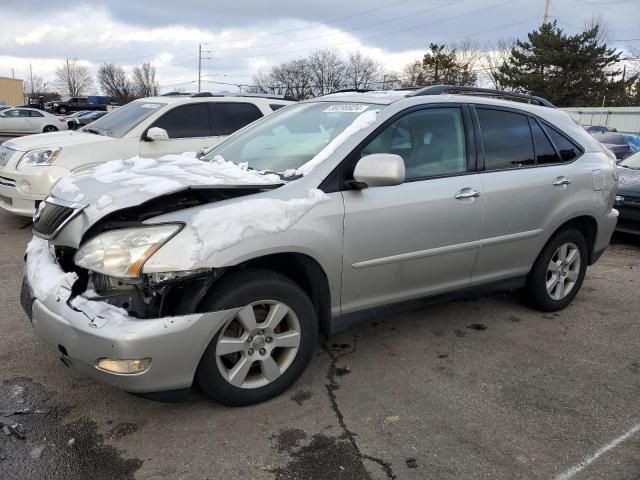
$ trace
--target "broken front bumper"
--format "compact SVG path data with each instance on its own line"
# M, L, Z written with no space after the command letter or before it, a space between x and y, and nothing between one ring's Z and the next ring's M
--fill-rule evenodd
M223 325L236 313L238 309L158 319L146 319L108 320L100 318L91 318L85 313L74 310L63 299L43 301L34 298L26 278L24 279L20 301L31 319L33 327L40 337L57 349L66 364L97 380L129 392L143 393L190 388L199 361L212 338ZM96 361L102 358L125 359L151 358L151 367L143 373L131 374L117 374L97 369Z

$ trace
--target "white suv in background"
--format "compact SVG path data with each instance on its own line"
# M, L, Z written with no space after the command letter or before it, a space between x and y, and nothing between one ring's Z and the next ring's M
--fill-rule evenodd
M178 94L140 99L121 107L78 131L69 131L29 136L7 141L0 146L0 208L19 215L32 216L40 202L47 197L52 187L58 180L69 172L87 169L111 160L130 158L137 155L144 157L154 157L191 151L198 151L216 144L229 134L274 111L293 102L278 97L245 95L227 96L205 92L188 96Z

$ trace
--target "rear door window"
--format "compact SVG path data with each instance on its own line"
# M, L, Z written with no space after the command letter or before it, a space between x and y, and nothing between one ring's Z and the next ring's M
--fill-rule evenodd
M165 129L170 139L205 137L211 136L211 131L207 107L207 103L197 103L184 105L173 108L157 120L152 126Z
M43 117L43 114L39 112L35 111L30 111L30 116L33 117Z
M484 150L485 170L496 170L511 169L528 166L535 165L534 149L528 117L522 114L507 111L481 108L476 109L480 127Z
M232 133L260 118L263 116L259 109L255 105L248 103L212 102L208 104L209 110L210 121L213 128L214 135L224 136Z

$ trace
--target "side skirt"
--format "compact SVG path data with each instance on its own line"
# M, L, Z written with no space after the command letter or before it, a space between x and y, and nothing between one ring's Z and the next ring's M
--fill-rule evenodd
M334 333L368 321L375 318L439 304L470 295L484 295L503 291L516 290L524 287L526 282L526 276L521 276L476 286L465 288L442 294L399 302L370 308L336 316L332 318L330 333Z

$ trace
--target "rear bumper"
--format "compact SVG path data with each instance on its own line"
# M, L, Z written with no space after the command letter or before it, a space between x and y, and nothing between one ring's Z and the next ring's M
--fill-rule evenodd
M209 343L222 325L235 314L236 310L230 310L201 314L155 319L139 319L130 317L126 320L116 319L92 318L86 313L75 310L62 300L49 297L44 300L34 299L26 277L20 299L23 307L32 320L32 326L38 335L57 350L65 364L96 380L129 392L143 393L190 388L201 357ZM151 366L147 371L137 374L114 374L96 368L96 361L101 358L126 359L151 358Z
M615 231L619 213L616 209L612 209L608 214L600 217L597 221L598 224L597 233L594 243L593 249L591 253L590 264L592 264L596 262L604 252L606 248L609 244L614 231Z

